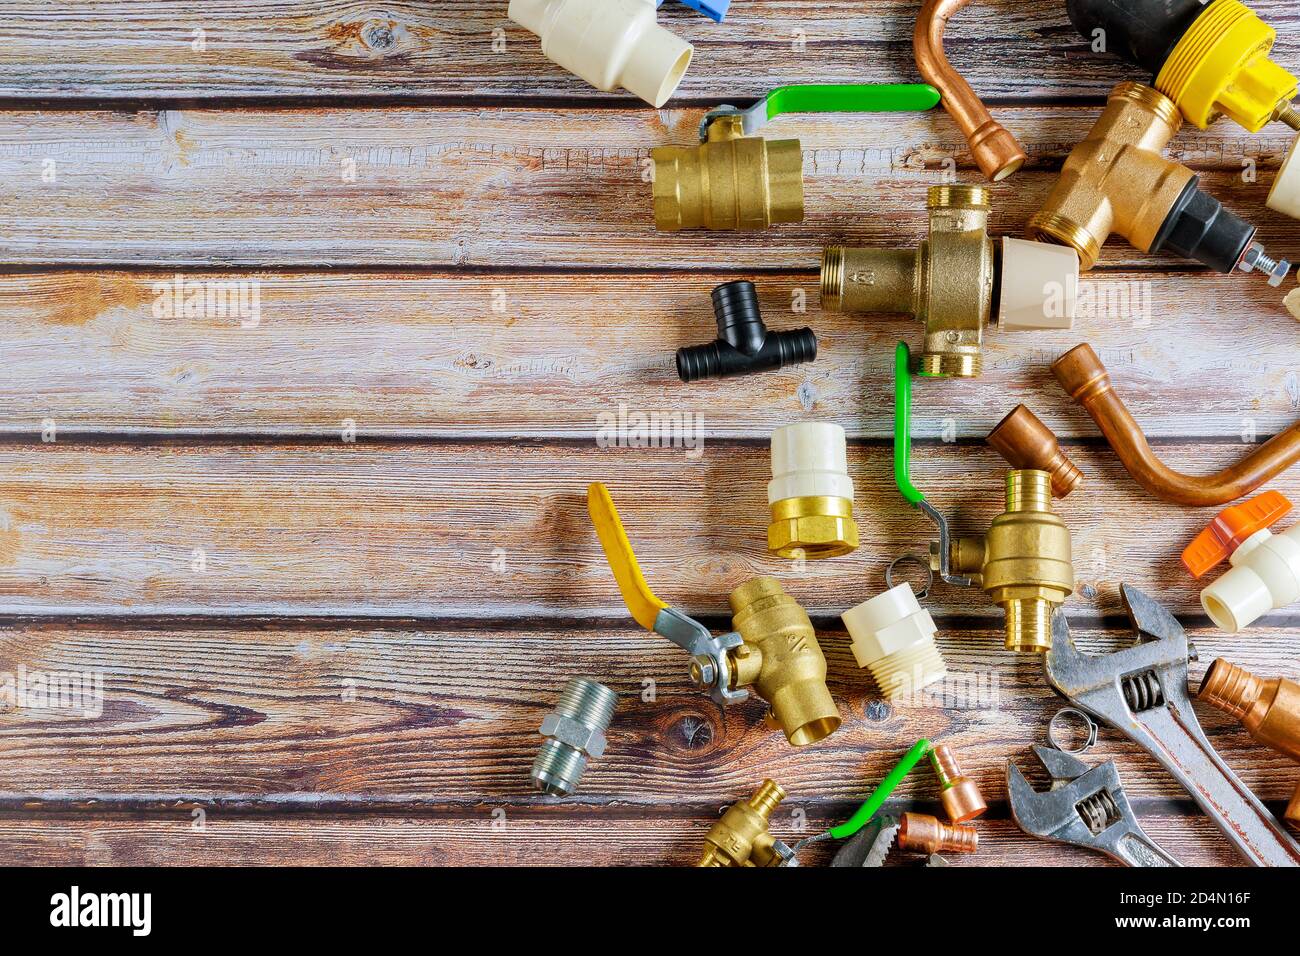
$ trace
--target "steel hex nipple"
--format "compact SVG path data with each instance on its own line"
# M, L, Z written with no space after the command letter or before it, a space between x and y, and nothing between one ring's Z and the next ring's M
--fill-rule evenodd
M606 743L605 734L617 704L617 695L605 686L590 680L575 678L566 684L553 711L544 718L539 732L546 738L533 764L531 778L536 789L549 795L568 796L575 792L590 757L603 756Z

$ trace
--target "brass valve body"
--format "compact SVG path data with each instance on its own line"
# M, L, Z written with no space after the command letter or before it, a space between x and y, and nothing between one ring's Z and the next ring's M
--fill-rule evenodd
M709 123L706 142L690 147L668 146L655 148L651 154L654 165L653 203L656 228L665 231L692 229L729 230L761 230L774 224L800 222L804 218L803 169L802 149L799 140L770 141L760 136L745 136L740 116L721 116Z
M801 746L813 743L833 733L841 725L841 717L826 684L827 665L808 614L773 578L760 576L737 588L729 597L734 627L744 642L729 652L734 688L750 687L770 705L770 720L783 730L791 745Z
M956 824L946 824L932 816L918 813L904 813L897 839L900 849L931 855L941 853L974 853L978 847L978 832L975 828Z
M994 520L985 538L962 538L951 541L950 561L955 572L970 576L1006 613L1006 649L1019 652L1042 653L1051 648L1051 623L1054 610L1074 592L1074 575L1070 532L1060 517L1053 512L1051 477L1047 472L1034 470L1012 470L1007 476L1007 511ZM932 566L938 567L937 555L932 554Z
M976 377L981 373L983 332L992 315L996 274L994 245L987 232L990 206L988 189L974 186L950 185L929 188L929 237L913 250L831 247L823 253L821 289L823 308L833 312L909 313L925 325L925 342L920 364L921 374L931 376Z
M1300 762L1300 684L1283 678L1262 679L1222 659L1216 659L1207 672L1197 697L1241 722L1254 739ZM1300 823L1300 786L1285 813L1288 820Z
M781 866L792 858L789 850L772 836L769 829L771 813L785 797L787 793L776 783L768 778L750 800L738 802L729 808L711 829L705 839L705 848L696 867L772 867Z
M930 759L941 786L941 804L952 823L964 823L983 815L987 810L987 805L974 780L964 775L952 750L946 745L937 745L931 750Z
M1103 113L1086 138L1067 158L1061 176L1043 208L1030 220L1029 237L1043 241L1054 241L1074 247L1080 254L1082 270L1092 270L1100 255L1101 248L1112 234L1119 234L1145 253L1151 250L1172 209L1196 176L1190 169L1164 157L1163 151L1181 127L1182 118L1174 103L1154 89L1137 83L1124 83L1114 90Z

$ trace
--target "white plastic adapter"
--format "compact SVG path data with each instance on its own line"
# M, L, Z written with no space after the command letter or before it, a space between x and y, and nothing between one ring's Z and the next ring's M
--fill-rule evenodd
M934 641L937 627L930 613L921 607L910 585L903 583L841 614L852 642L851 649L860 667L869 669L877 683L889 697L906 690L915 691L943 679L947 673L946 665Z
M606 93L622 88L658 108L670 98L684 76L693 56L693 46L658 24L655 0L511 0L508 11L509 18L540 37L544 54L555 63Z
M854 500L854 484L848 473L846 433L842 427L832 423L802 422L777 428L771 437L771 460L772 478L768 486L769 505L786 499L812 497L833 497Z
M1236 633L1248 627L1265 614L1288 606L1300 600L1300 523L1281 534L1275 535L1267 529L1261 530L1242 543L1229 558L1232 568L1201 593L1202 607L1219 628L1229 633Z
M1076 315L1080 274L1080 262L1078 252L1069 246L1029 241L1007 237L1002 240L1002 260L998 324L1007 331L1071 329Z
M1267 201L1268 208L1293 218L1300 219L1300 149L1300 134L1287 154L1275 179Z

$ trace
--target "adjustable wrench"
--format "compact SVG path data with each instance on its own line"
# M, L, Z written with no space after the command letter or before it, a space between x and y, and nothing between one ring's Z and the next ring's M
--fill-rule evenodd
M1011 813L1017 824L1028 834L1043 840L1065 843L1101 852L1126 865L1136 867L1177 867L1182 866L1143 831L1124 792L1115 763L1110 761L1092 768L1075 757L1056 749L1036 746L1032 749L1053 780L1049 792L1035 792L1015 763L1007 762L1007 784Z
M1179 782L1249 863L1260 866L1300 866L1300 846L1226 765L1207 740L1193 710L1187 690L1189 647L1185 631L1168 610L1139 590L1124 584L1121 594L1140 642L1108 656L1080 654L1073 643L1064 613L1057 613L1053 622L1053 643L1046 659L1047 678L1052 687L1078 707L1126 735L1158 760Z

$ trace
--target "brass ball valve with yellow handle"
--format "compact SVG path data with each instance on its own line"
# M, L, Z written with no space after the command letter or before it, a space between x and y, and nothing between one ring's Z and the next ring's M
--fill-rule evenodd
M990 192L979 186L947 185L931 187L928 194L929 236L913 249L882 249L833 246L824 251L821 272L821 304L826 311L910 314L926 327L919 373L926 376L977 377L982 373L984 330L995 321L1004 331L1072 328L1080 264L1074 251L1043 243L1006 238L997 243L989 236Z
M609 491L603 484L593 483L588 490L588 511L629 612L641 626L672 641L691 656L691 681L722 705L745 700L751 687L770 707L769 718L795 747L820 741L838 729L842 720L826 684L827 664L806 611L786 593L774 578L754 578L730 594L734 632L715 637L703 624L661 601L647 586Z

